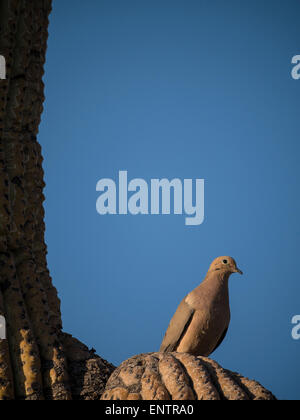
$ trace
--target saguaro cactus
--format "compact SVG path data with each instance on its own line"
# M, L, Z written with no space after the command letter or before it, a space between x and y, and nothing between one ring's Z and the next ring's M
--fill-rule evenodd
M275 400L275 397L258 383L224 369L212 360L202 357L196 357L189 354L179 353L150 353L136 356L122 363L120 367L115 370L108 381L105 391L102 396L102 400Z
M61 331L62 326L59 300L48 271L46 259L46 247L44 242L43 177L41 148L37 141L38 128L44 100L42 76L46 50L48 18L51 7L51 0L0 0L0 53L6 60L6 80L0 80L0 315L4 316L7 323L7 340L0 340L0 399L72 399L73 379L78 382L78 374L82 383L82 389L75 389L76 398L87 397L96 393L101 394L101 386L95 391L92 386L84 389L84 376L94 360L93 372L94 377L106 378L111 372L112 367L90 352L78 342L74 341L70 348L70 336L66 347L66 338ZM78 349L77 363L84 364L85 368L80 372L74 370L74 347ZM70 378L70 370L75 376Z

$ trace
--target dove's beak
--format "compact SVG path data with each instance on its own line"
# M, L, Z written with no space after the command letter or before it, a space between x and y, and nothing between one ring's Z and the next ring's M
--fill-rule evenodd
M243 275L243 272L239 269L237 267L235 272L240 274Z

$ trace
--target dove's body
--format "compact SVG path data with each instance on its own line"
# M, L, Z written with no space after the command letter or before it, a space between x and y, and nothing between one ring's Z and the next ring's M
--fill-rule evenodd
M230 273L238 271L234 262L235 271L230 272L215 265L210 269L204 281L194 290L186 296L179 306L170 323L161 346L160 351L165 352L170 352L175 351L189 353L194 355L209 356L221 343L225 337L230 323L230 312L228 282ZM229 259L229 257L220 257L225 258Z

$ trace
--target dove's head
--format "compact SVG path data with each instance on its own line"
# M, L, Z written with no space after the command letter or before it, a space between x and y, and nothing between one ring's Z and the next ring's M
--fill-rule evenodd
M238 268L235 260L231 257L227 256L222 256L224 257L219 257L214 260L210 267L209 272L217 271L221 271L221 270L225 273L229 274L236 273L243 274L243 272Z

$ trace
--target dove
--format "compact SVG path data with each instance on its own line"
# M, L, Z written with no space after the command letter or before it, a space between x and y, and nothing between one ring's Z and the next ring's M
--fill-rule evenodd
M189 353L196 356L203 356L207 357L218 348L226 336L230 321L230 311L228 281L231 274L236 273L243 274L232 257L225 256L219 257L213 261L205 278L202 283L182 300L169 325L160 348L160 352L174 352Z

